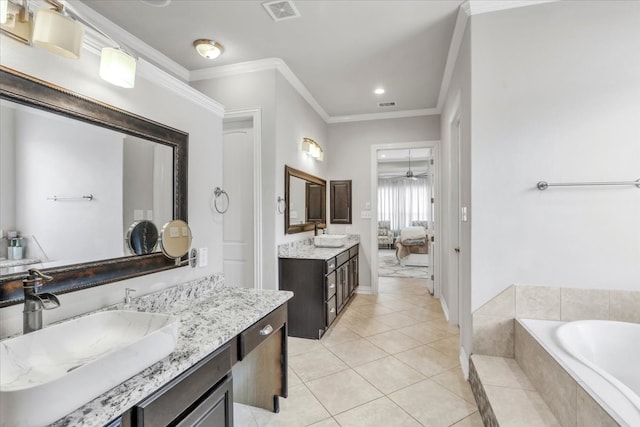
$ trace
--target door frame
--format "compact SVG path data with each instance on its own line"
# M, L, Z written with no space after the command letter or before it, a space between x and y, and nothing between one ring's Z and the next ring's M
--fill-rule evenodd
M254 174L253 177L253 213L254 217L253 254L254 267L253 272L254 276L253 281L253 285L254 289L263 289L262 279L263 275L262 222L262 190L261 186L262 176L262 147L261 130L262 126L261 121L261 108L250 109L226 110L224 116L224 120L231 119L251 119L253 124L253 155L252 161Z
M371 294L377 294L379 286L378 275L377 213L378 213L377 197L378 189L378 166L377 151L382 150L398 149L431 148L433 153L436 181L433 186L433 196L436 202L436 219L436 227L434 237L435 241L439 242L441 238L440 209L440 172L440 140L426 140L423 141L377 144L371 145L371 194L370 198L371 202L371 218L370 231L371 243L370 247L371 259ZM436 265L432 266L432 272L440 271L440 267L439 263L441 259L440 245L436 244L431 246L435 248L434 259ZM436 275L434 278L434 296L439 299L441 290L440 278Z

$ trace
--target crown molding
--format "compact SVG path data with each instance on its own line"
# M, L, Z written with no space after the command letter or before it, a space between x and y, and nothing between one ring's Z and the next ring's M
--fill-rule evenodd
M322 119L326 122L330 120L329 116L305 86L282 59L278 58L268 58L266 59L258 60L196 70L192 71L189 78L190 82L208 79L213 79L247 73L269 70L277 70L307 102Z
M181 96L221 117L224 117L225 109L223 105L190 86L186 83L174 77L158 67L142 58L139 58L137 62L137 74L141 77L165 88L177 95Z
M331 116L326 122L330 124L353 122L390 119L404 118L424 116L435 115L441 114L439 108L430 108L428 109L402 110L379 113L359 114L355 115L335 116Z
M507 1L503 0L469 0L461 5L461 9L463 9L468 16L471 16L486 13L515 8L538 5L553 2L560 0L511 0Z

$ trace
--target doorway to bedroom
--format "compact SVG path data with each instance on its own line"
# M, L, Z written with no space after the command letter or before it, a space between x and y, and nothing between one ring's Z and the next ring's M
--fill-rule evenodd
M372 225L375 229L374 243L377 255L375 289L379 282L392 283L394 278L412 278L425 283L430 293L434 294L436 210L435 206L436 194L436 147L434 142L395 144L375 147L375 184L371 186L375 194L375 217Z

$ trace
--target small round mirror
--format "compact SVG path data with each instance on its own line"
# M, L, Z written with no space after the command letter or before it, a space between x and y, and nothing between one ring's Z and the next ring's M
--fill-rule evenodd
M156 247L158 242L158 231L156 226L151 221L145 220L141 220L133 223L128 230L126 236L126 242L131 252L137 255L142 255L152 253Z
M174 220L167 223L162 227L160 241L160 246L163 253L166 256L173 259L178 259L188 253L192 241L191 231L187 223L181 220Z

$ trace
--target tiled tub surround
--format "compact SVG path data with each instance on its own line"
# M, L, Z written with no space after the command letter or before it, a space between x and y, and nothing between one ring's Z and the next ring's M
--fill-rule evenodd
M321 259L327 260L350 248L359 244L360 240L359 235L350 234L344 246L335 248L327 247L316 247L313 243L313 238L308 238L284 244L278 246L278 258Z
M512 285L473 313L473 353L487 355L514 358L514 338L515 318L570 321L577 320L611 320L640 323L640 291L597 290L520 285Z
M516 360L563 426L618 426L640 426L640 410L611 383L588 367L565 352L558 344L555 330L566 322L523 319L515 323L515 354ZM631 364L626 369L638 369L637 365Z
M199 280L183 284L152 294L132 299L131 304L120 304L105 309L128 309L141 311L160 312L170 314L180 319L178 342L174 351L171 355L141 372L56 422L53 426L103 426L195 364L251 325L287 301L292 297L292 293L284 291L264 290L225 287L221 276L216 275Z

